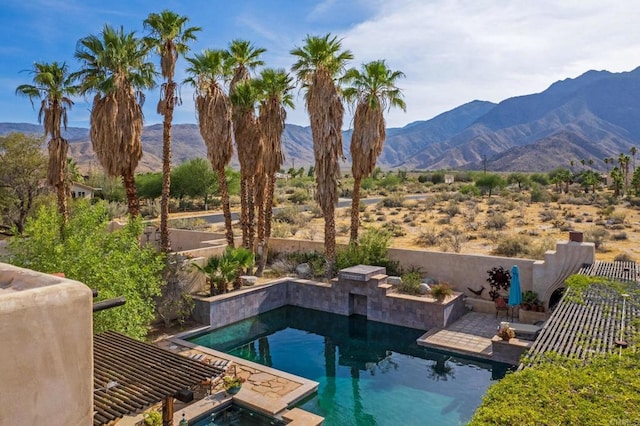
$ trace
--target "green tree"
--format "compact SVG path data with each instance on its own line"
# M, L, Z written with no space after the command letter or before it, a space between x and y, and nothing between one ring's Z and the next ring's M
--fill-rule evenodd
M524 173L516 172L515 173L511 173L507 178L507 182L510 184L517 184L518 188L520 192L524 186L525 187L529 184L530 180L528 175Z
M32 210L35 198L43 191L40 181L46 177L46 159L42 153L43 139L19 133L13 133L0 138L0 209L2 221L0 226L7 234L15 226L17 233L22 235L26 218Z
M256 275L261 276L267 260L269 239L271 235L271 222L273 210L273 202L276 183L276 173L281 167L284 161L281 138L285 127L286 113L285 107L293 108L292 83L292 77L283 69L275 69L267 68L262 71L259 79L255 81L260 99L258 124L264 146L264 150L260 170L262 176L256 175L256 204L258 208L257 238L258 242L257 247L258 267Z
M243 270L252 266L254 262L254 256L252 251L243 247L233 248L228 246L222 255L218 256L213 256L208 259L206 264L202 267L197 264L193 264L199 271L207 275L207 279L210 286L210 295L222 294L229 291L229 284L237 280Z
M98 291L98 301L121 296L125 296L126 304L119 307L94 314L94 331L115 330L138 339L145 339L150 322L154 319L154 297L160 294L162 280L161 275L164 265L163 259L153 248L144 248L139 245L139 239L142 232L142 225L140 219L132 220L123 228L112 232L108 229L106 206L103 201L91 206L85 201L80 201L75 207L64 230L64 239L61 233L61 216L51 208L41 208L35 218L27 220L24 237L16 238L9 243L9 261L15 265L47 273L63 272L67 278L77 280Z
M51 138L48 145L49 161L47 177L48 183L56 189L57 195L58 208L63 218L63 224L67 219L68 214L67 207L67 194L69 190L66 174L68 144L67 140L62 137L61 128L67 129L67 108L71 109L73 102L70 98L78 92L78 86L74 85L68 68L65 63L51 62L53 63L35 62L31 72L33 84L24 84L16 87L16 94L28 96L33 106L34 99L40 99L41 103L38 115L38 121L44 125L45 138L48 134Z
M218 191L216 176L212 169L210 164L203 158L196 158L185 162L175 168L172 172L172 179L174 182L172 189L175 195L179 198L186 196L193 198L202 198L205 205L205 211L208 207L209 198Z
M236 39L231 42L227 51L227 59L233 70L233 77L230 84L229 93L233 108L233 129L241 170L241 210L240 223L242 231L242 243L245 248L253 248L255 235L255 224L254 185L258 167L262 162L263 144L255 114L255 108L259 98L259 91L251 82L250 71L265 64L259 57L267 50L263 48L257 48L249 41Z
M624 173L617 166L612 169L610 174L613 182L614 194L617 198L620 196L623 188L624 182Z
M618 158L618 163L620 167L620 172L622 173L624 188L625 193L628 193L629 179L629 171L630 157L622 152Z
M492 194L495 189L504 187L506 184L505 180L497 174L488 174L478 177L475 182L475 185L483 190L483 192L487 192L490 199Z
M108 175L122 177L128 203L130 217L136 217L139 213L139 202L135 185L135 170L142 155L141 136L143 125L143 116L141 104L145 98L142 90L154 87L155 70L153 63L147 61L149 49L133 32L125 33L123 28L114 28L106 24L99 36L90 35L78 41L75 57L82 62L82 69L73 75L80 80L81 94L95 93L90 118L90 136L94 152Z
M189 18L164 9L161 13L151 13L144 22L144 26L151 33L143 39L146 44L156 50L160 57L161 73L165 80L161 87L161 92L156 111L163 116L163 152L161 213L160 234L160 247L165 252L170 252L170 243L168 225L171 166L171 132L174 108L181 103L178 93L178 84L173 80L178 57L187 53L189 49L188 43L196 39L196 32L201 31L201 27L186 27Z
M343 79L347 86L343 92L345 100L357 104L354 119L354 125L350 147L352 160L352 172L354 179L351 214L350 242L357 243L358 238L359 220L360 190L362 179L370 176L375 168L377 159L382 151L386 135L386 126L384 116L384 112L392 107L396 107L407 110L401 91L396 85L398 80L404 77L403 72L391 70L386 64L384 60L377 60L362 65L361 70L353 68L347 71ZM403 182L406 178L406 171L399 170L398 175Z
M324 236L325 256L327 260L327 275L332 274L335 266L336 256L335 233L335 208L338 196L338 180L340 176L339 159L343 158L342 137L342 129L344 110L337 82L344 70L347 62L353 58L353 54L347 50L342 50L341 41L327 33L324 37L307 36L303 46L294 48L290 53L298 59L292 68L305 91L305 103L310 119L314 148L316 183L315 197L323 213L324 221Z
M640 196L640 169L635 169L635 170L632 177L631 186L634 191L635 196L638 197Z
M207 49L191 58L186 59L191 64L187 70L190 76L186 81L195 88L195 101L200 133L205 143L207 150L207 157L217 175L225 223L225 236L228 246L234 247L234 240L225 168L229 163L233 154L232 135L232 109L230 101L223 87L225 81L231 74L230 68L225 61L225 52L221 50L211 50Z
M162 190L163 178L162 173L156 172L148 172L150 173L137 174L135 180L137 192L140 198L152 200L161 196L162 194Z

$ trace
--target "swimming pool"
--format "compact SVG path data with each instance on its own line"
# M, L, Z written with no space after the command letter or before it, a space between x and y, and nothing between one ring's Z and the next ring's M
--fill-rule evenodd
M286 306L199 336L189 338L192 342L319 382L318 392L296 406L326 418L324 425L450 425L459 425L469 420L492 381L503 377L508 365L468 359L445 353L433 351L417 345L415 341L424 331L370 321L358 316L347 317L308 309Z
M190 426L275 426L282 426L287 424L284 421L267 417L247 409L234 405L230 405L221 409L217 409L212 412L206 414L194 421L190 422Z

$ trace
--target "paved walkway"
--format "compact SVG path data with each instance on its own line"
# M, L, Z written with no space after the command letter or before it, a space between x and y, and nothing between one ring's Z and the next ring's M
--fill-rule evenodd
M495 315L475 312L469 312L445 329L439 329L431 330L419 338L417 342L420 345L485 358L492 358L492 346L491 339L496 333L500 323L504 318L496 318Z

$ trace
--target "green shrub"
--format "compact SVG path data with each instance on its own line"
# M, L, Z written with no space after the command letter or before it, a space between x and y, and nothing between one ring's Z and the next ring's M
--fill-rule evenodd
M491 254L493 255L509 257L527 257L531 243L531 239L525 236L519 235L513 235L511 236L507 236L501 239L496 247L492 250Z
M402 207L404 200L404 196L401 194L396 193L388 197L385 197L381 202L383 207L391 208L398 207Z
M412 295L416 295L419 294L419 289L421 282L421 275L419 271L414 271L405 273L401 277L402 281L398 288L399 292Z
M373 228L367 228L360 236L358 240L358 244L350 244L347 249L342 249L337 251L336 261L338 269L342 269L360 264L367 265L384 266L387 270L387 274L396 275L399 269L399 263L392 261L388 258L388 250L391 234L384 230Z
M507 225L508 221L507 217L500 213L494 212L488 215L486 223L486 227L489 229L494 229L501 230Z

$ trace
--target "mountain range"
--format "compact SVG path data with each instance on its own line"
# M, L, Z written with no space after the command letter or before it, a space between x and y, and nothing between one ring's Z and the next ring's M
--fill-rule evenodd
M558 167L567 167L572 160L576 163L593 160L593 169L606 170L603 159L609 157L617 158L620 153L628 154L632 146L640 145L640 67L628 72L589 71L576 78L556 82L543 92L510 98L497 104L478 100L467 103L428 120L413 122L401 128L388 128L384 149L377 162L380 167L388 169L425 170L448 169L486 169L497 171L548 171ZM283 136L284 168L306 166L314 163L311 128L287 124ZM204 144L196 124L174 124L172 149L174 165L192 158L207 156ZM142 136L144 155L138 171L161 170L162 124L145 126ZM88 128L68 128L64 136L70 141L70 154L80 166L98 165L91 147ZM0 123L0 136L13 131L42 134L42 126L23 123ZM351 130L343 132L345 161L343 168L350 167L349 143ZM235 158L231 165L238 166Z

